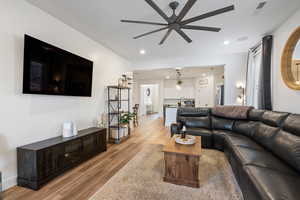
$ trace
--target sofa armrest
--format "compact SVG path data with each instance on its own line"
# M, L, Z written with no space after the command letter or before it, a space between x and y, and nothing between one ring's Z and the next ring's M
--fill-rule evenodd
M179 134L181 129L182 129L183 125L182 123L175 123L171 124L171 136L172 138L175 134Z

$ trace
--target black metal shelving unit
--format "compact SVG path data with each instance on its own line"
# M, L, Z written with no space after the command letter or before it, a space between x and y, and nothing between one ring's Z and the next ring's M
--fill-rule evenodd
M130 89L129 87L109 86L108 87L108 138L110 143L113 143L118 144L129 138L131 130L130 129L130 124L127 124L127 136L121 136L121 129L123 129L123 127L121 127L120 120L122 114L126 113L130 113ZM116 134L114 138L112 134L115 130ZM122 94L125 94L125 92L127 96L125 99ZM126 109L124 110L123 111L124 106L124 104ZM112 95L116 95L113 97L112 99Z

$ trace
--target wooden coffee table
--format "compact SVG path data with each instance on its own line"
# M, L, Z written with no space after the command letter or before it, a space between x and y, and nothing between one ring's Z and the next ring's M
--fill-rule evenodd
M199 177L199 164L201 153L201 137L196 137L196 143L193 145L186 145L176 144L174 136L165 146L163 150L164 154L165 164L165 172L164 181L167 182L179 185L183 185L196 188L200 188Z

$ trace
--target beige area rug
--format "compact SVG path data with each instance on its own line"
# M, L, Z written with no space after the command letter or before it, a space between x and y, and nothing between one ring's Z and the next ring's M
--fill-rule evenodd
M162 151L163 146L161 145L151 144L153 145L148 145L139 153L125 166L110 179L90 200L242 200L243 198L238 185L237 185L231 168L223 152L212 150L204 150L200 160L200 172L199 176L201 184L200 188L196 189L163 182L164 168L163 152Z

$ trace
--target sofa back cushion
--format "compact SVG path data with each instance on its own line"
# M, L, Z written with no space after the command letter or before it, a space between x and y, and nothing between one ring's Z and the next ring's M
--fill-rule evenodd
M211 109L209 108L179 108L177 112L177 122L181 122L181 123L189 128L204 128L211 129L211 121L210 117Z
M298 114L293 114L289 115L286 119L283 124L283 130L291 133L297 136L300 136L300 115Z
M260 122L257 127L252 137L255 141L259 143L263 146L269 150L272 150L273 140L273 139L280 129L279 127L275 127L267 125L261 122Z
M249 120L254 121L261 121L263 115L265 111L265 110L252 109L251 111L250 109L248 116Z
M247 106L216 106L212 108L212 115L219 117L228 119L232 119L237 120L237 119L242 120L247 120L248 118L249 111L253 109L253 107Z
M255 132L252 137L255 141L259 143L269 150L273 152L274 144L274 138L279 131L284 121L287 117L290 114L286 113L269 111L265 111L261 118L261 122L259 123Z
M205 116L201 117L180 117L180 119L179 121L188 128L202 128L211 129L211 124L210 117L208 116Z
M280 130L276 135L273 140L272 145L273 143L272 150L274 154L275 154L283 160L284 160L295 169L299 171L300 173L300 137L291 133L287 132L283 130Z
M281 127L284 121L287 117L289 114L290 113L279 112L267 111L262 115L262 119L261 121L265 124L269 125L270 126L277 127Z
M255 121L239 120L240 121L235 121L233 129L234 132L250 137L252 137L254 134L259 124L259 122Z
M186 107L188 108L179 108L177 111L177 117L198 117L209 116L211 112L211 109L209 108L190 108Z
M234 120L222 118L214 116L211 117L212 121L212 128L215 130L227 130L231 131L233 130Z
M272 149L275 154L288 163L294 168L300 172L300 115L294 114L292 114L287 117L282 126L282 130L280 130L278 134L274 137L273 145L274 145Z

